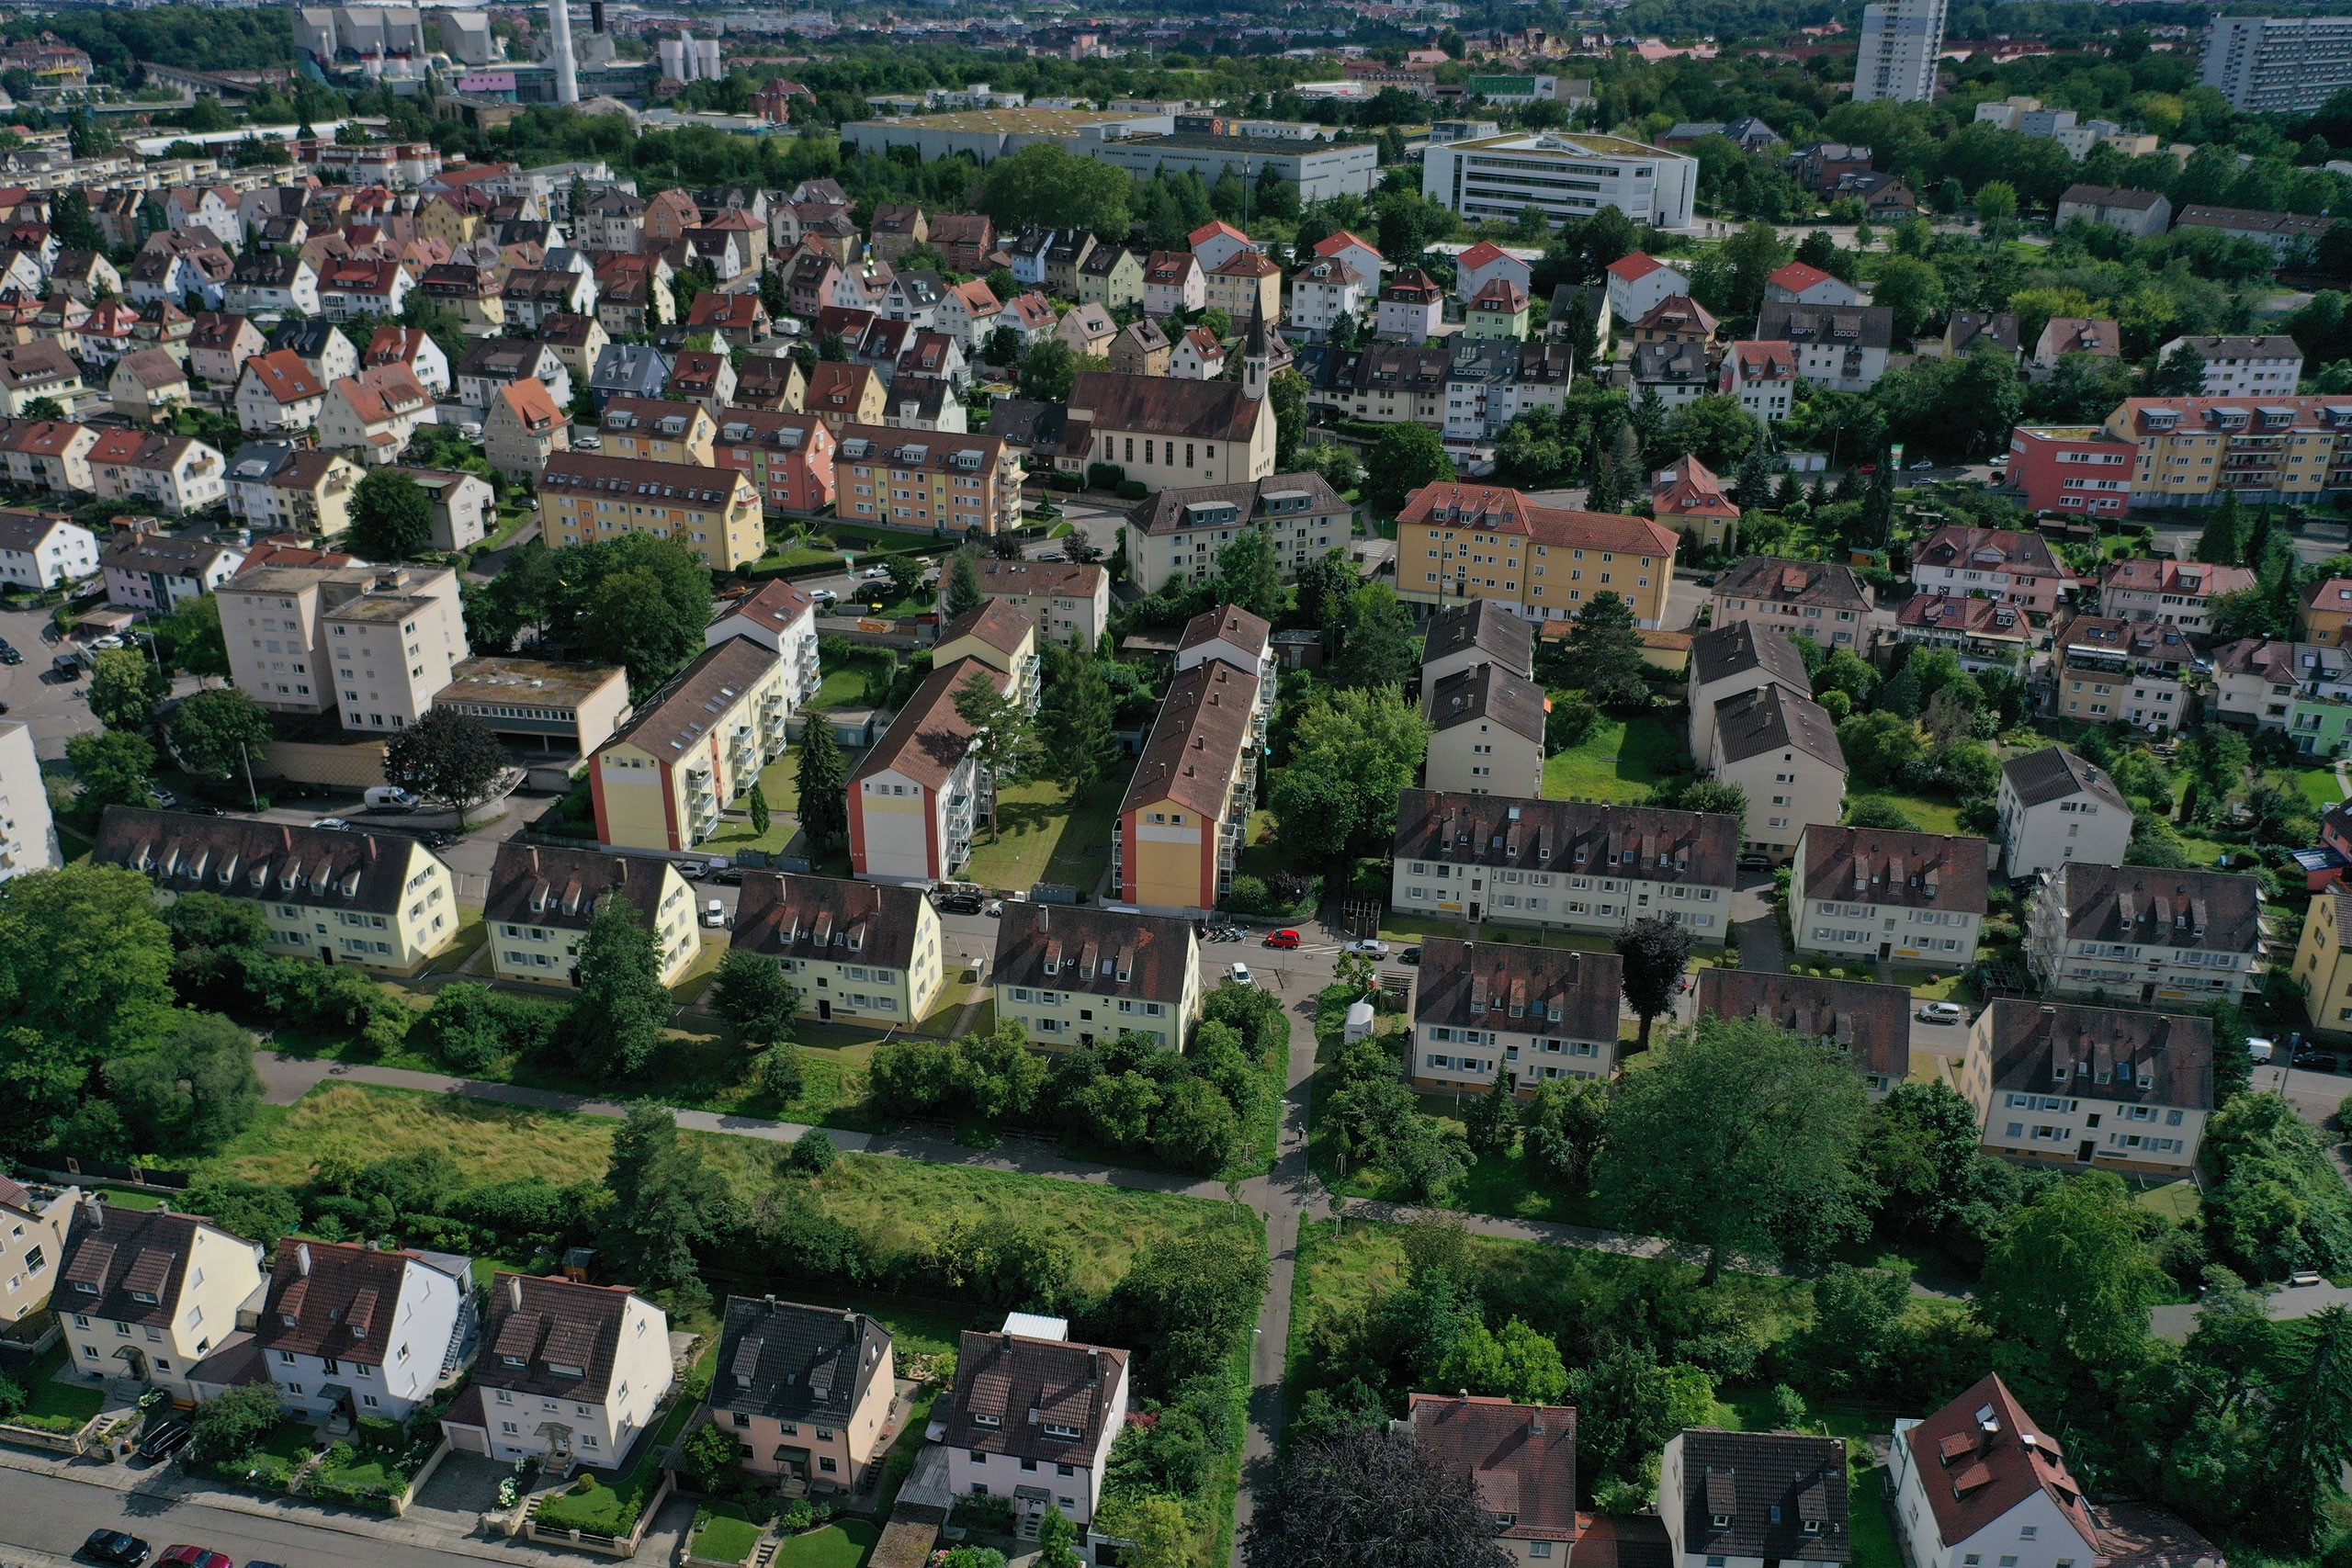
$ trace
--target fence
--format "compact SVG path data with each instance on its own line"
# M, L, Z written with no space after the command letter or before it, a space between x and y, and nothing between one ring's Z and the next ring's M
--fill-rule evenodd
M79 1457L88 1450L96 1428L109 1417L102 1412L92 1416L73 1432L60 1432L0 1421L0 1441Z
M27 1157L27 1168L34 1174L53 1180L70 1183L94 1179L162 1191L185 1190L194 1179L192 1173L148 1168L105 1161L85 1159L53 1152Z

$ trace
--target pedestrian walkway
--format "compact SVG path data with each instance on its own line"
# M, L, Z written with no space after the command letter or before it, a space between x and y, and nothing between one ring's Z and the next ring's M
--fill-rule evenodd
M946 1139L910 1134L868 1134L825 1128L825 1135L842 1151L1097 1183L1124 1189L1227 1201L1233 1196L1224 1182L1065 1158L1036 1140L1011 1137L988 1149L970 1148ZM452 1095L537 1110L621 1119L630 1112L628 1103L588 1096L411 1070L297 1056L263 1049L254 1055L267 1103L291 1105L322 1083L343 1081ZM676 1124L684 1129L793 1145L814 1129L808 1124L670 1107Z

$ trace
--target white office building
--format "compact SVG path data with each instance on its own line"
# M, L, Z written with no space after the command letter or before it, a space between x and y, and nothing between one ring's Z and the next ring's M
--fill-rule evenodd
M2352 80L2352 17L2221 17L2211 23L2200 70L2200 85L2222 91L2233 110L2243 113L2307 113L2317 109Z
M1934 96L1937 62L1942 47L1947 10L1945 0L1893 0L1865 6L1852 96L1857 103L1886 98L1904 102L1930 100Z
M1424 162L1424 194L1470 220L1513 220L1530 205L1541 209L1555 222L1587 219L1602 207L1617 207L1633 220L1677 230L1690 225L1698 167L1697 160L1618 137L1558 131L1511 134L1430 147Z

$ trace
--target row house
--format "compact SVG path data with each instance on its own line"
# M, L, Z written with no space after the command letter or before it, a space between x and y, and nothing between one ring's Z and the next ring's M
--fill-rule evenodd
M673 1381L665 1313L624 1285L599 1286L559 1277L532 1278L501 1270L492 1276L480 1337L481 1352L467 1384L438 1418L452 1449L504 1461L537 1459L559 1470L571 1463L617 1468L655 1417Z
M2098 724L2126 723L2151 728L2177 729L2187 721L2190 694L2182 672L2194 657L2184 633L2177 627L2158 623L2079 615L2054 633L2050 711L2076 721Z
M1767 300L1760 308L1756 332L1757 339L1789 344L1797 360L1797 373L1817 387L1838 391L1865 392L1874 386L1886 370L1894 336L1894 312L1891 307L1860 305L1818 306L1783 300Z
M2111 1007L2039 1003L2031 998L2000 998L1990 1003L1973 1022L1958 1085L1976 1113L1984 1149L2007 1158L2176 1179L2192 1174L2206 1122L2216 1108L2212 1021Z
M617 908L652 937L658 982L665 987L678 984L701 952L695 899L673 863L665 860L509 840L500 846L491 873L483 914L495 976L510 981L570 987L580 986L579 952L601 911Z
M1139 1034L1164 1048L1182 1052L1204 995L1197 938L1189 920L1103 908L1036 903L1021 905L999 925L990 971L1000 1017L1018 1020L1033 1042L1048 1050L1085 1049L1127 1034Z
M886 1027L916 1022L928 1015L944 984L943 937L937 914L918 886L808 875L752 873L747 875L729 939L730 950L758 956L775 964L797 987L802 1014L825 1021L852 1018Z
M1118 902L1150 913L1194 916L1214 908L1229 890L1256 798L1258 749L1255 726L1261 683L1257 674L1212 658L1172 677L1118 812L1112 849L1112 878Z
M202 511L225 501L225 463L219 450L196 439L119 429L102 433L87 454L94 493L101 499L145 499L161 513L175 515Z
M537 480L544 517L555 546L593 542L636 531L675 540L706 563L726 570L759 558L765 547L760 494L748 472L737 469L672 463L568 450L548 456Z
M1537 505L1516 490L1438 482L1415 492L1398 517L1397 590L1407 604L1434 607L1448 601L1476 597L1496 600L1533 620L1571 618L1589 594L1610 592L1630 604L1638 627L1653 630L1664 625L1666 599L1678 537L1673 530L1651 520Z
M1702 944L1721 945L1729 932L1741 825L1732 817L1646 807L1408 788L1400 795L1393 856L1391 906L1403 914L1613 934L1641 919L1663 919L1687 927Z
M1965 671L1975 671L1992 668L2018 671L2030 659L2036 634L2027 611L2018 605L1988 597L1954 597L1925 592L1913 594L1896 610L1896 639L1908 644L1953 652Z
M761 503L777 511L812 513L836 502L834 464L839 444L829 426L817 415L783 411L731 407L725 410L709 461L720 468L747 472Z
M2061 594L2073 586L2073 577L2039 533L1949 525L1938 528L1914 553L1910 580L1922 593L1955 597L1977 597L2015 605L2031 614L2044 615L2055 612Z
M1618 1066L1623 961L1617 954L1430 937L1423 942L1423 968L1415 990L1408 1077L1416 1089L1432 1092L1483 1093L1505 1080L1521 1096L1531 1096L1541 1080L1609 1078Z
M1816 1039L1843 1055L1874 1101L1910 1078L1913 998L1907 987L1712 965L1698 972L1696 1016L1701 1019L1760 1019L1797 1035Z
M1790 909L1797 950L1881 962L1905 960L1957 969L1973 962L1987 908L1988 843L1984 839L1828 825L1810 825L1799 835Z
M91 577L100 571L100 560L95 535L60 514L17 510L0 511L0 580L41 592Z
M2146 1006L2167 1002L2233 1001L2250 993L2256 984L2264 950L2258 888L2252 877L2231 873L2098 864L2077 860L2060 863L2034 897L2027 917L2028 956L2035 979L2046 989L2073 997L2098 993Z
M693 848L718 828L723 807L743 798L786 747L787 662L775 650L749 637L729 637L690 661L596 752L590 778L599 842L610 847L676 852Z
M108 807L101 822L93 863L134 871L153 878L160 895L204 890L256 908L267 928L264 944L274 954L354 964L410 976L455 940L459 923L454 878L447 866L415 838L214 818L116 806Z
M1859 651L1872 603L1870 592L1850 568L1835 562L1797 561L1779 558L1748 557L1719 575L1712 590L1711 626L1721 627L1740 620L1753 620L1792 635L1805 634L1826 651L1842 648Z
M2213 599L2255 586L2256 575L2249 568L2140 558L2109 562L2101 576L2098 609L2103 617L2170 626L2188 635L2208 630Z

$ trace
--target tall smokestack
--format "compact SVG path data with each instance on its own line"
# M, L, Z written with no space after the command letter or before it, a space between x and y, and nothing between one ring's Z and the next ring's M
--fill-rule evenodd
M600 36L605 32L605 0L591 0L592 32Z
M563 104L576 104L579 98L574 59L572 52L566 0L548 0L548 15L551 38L551 59L556 71L557 102Z

